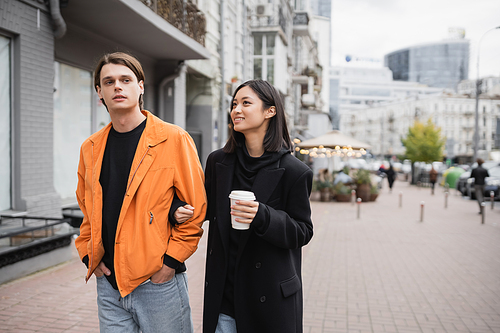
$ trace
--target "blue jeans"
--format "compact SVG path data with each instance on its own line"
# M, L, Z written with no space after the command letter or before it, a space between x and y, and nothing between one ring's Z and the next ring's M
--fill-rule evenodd
M193 333L193 327L190 310L186 273L178 273L171 280L160 284L153 283L149 280L136 288L133 292L121 299L119 292L112 287L104 276L97 278L97 298L100 332L111 333L120 333L124 332L137 333Z
M219 315L218 322L215 333L237 333L235 319L227 315L220 313Z

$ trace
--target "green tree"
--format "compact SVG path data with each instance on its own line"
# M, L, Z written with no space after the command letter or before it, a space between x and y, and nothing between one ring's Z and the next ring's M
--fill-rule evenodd
M412 162L420 161L428 163L435 161L441 161L443 156L443 150L445 143L445 138L441 136L441 128L435 126L435 125L430 118L426 124L419 121L415 121L414 125L408 129L408 133L405 139L401 139L406 149L406 155Z

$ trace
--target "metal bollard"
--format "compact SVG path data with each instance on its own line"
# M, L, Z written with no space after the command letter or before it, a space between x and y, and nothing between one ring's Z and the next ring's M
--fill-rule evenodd
M351 190L351 205L355 205L354 204L356 200L356 192L355 190Z
M357 200L357 219L360 219L360 208L362 200L363 199L359 198Z
M448 198L449 192L445 192L445 201L444 208L447 208Z
M485 202L482 202L481 205L481 224L484 224L485 218L485 204L486 206Z
M421 187L421 181L418 181L417 184L418 189L422 188Z
M423 201L421 201L421 207L420 218L420 222L423 222L424 214L424 206L425 202Z
M490 195L491 207L492 211L494 208L494 191L490 191Z
M445 186L445 192L448 192L449 190L449 185L446 181Z
M403 192L400 191L399 194L399 206L401 209L402 205L402 200Z

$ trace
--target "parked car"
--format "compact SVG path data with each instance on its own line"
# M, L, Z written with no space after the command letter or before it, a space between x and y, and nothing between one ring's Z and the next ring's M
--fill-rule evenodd
M467 189L466 188L467 195L469 198L474 199L476 198L475 193L474 182L474 178L468 178L467 181L466 185ZM496 161L487 161L482 164L482 167L489 171L491 168L495 167L500 166L500 162ZM470 169L471 171L475 168L477 167L477 162L472 165Z
M469 178L471 173L470 171L466 171L461 175L457 181L456 186L457 191L458 191L464 196L468 195L467 194L467 181Z
M494 200L500 200L500 166L496 166L489 169L488 172L490 176L485 179L485 195L484 193L485 198L489 198L490 196L490 192L493 191L494 193Z

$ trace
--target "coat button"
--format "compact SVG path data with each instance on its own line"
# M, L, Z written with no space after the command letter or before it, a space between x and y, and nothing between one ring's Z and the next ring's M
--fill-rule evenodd
M266 301L266 297L265 296L261 296L260 301L261 303L262 301L262 303Z
M209 255L212 255L213 250L211 248L209 251Z
M205 286L208 287L209 283L210 282L206 281Z
M258 270L261 266L261 263L259 262L257 262L255 266Z

